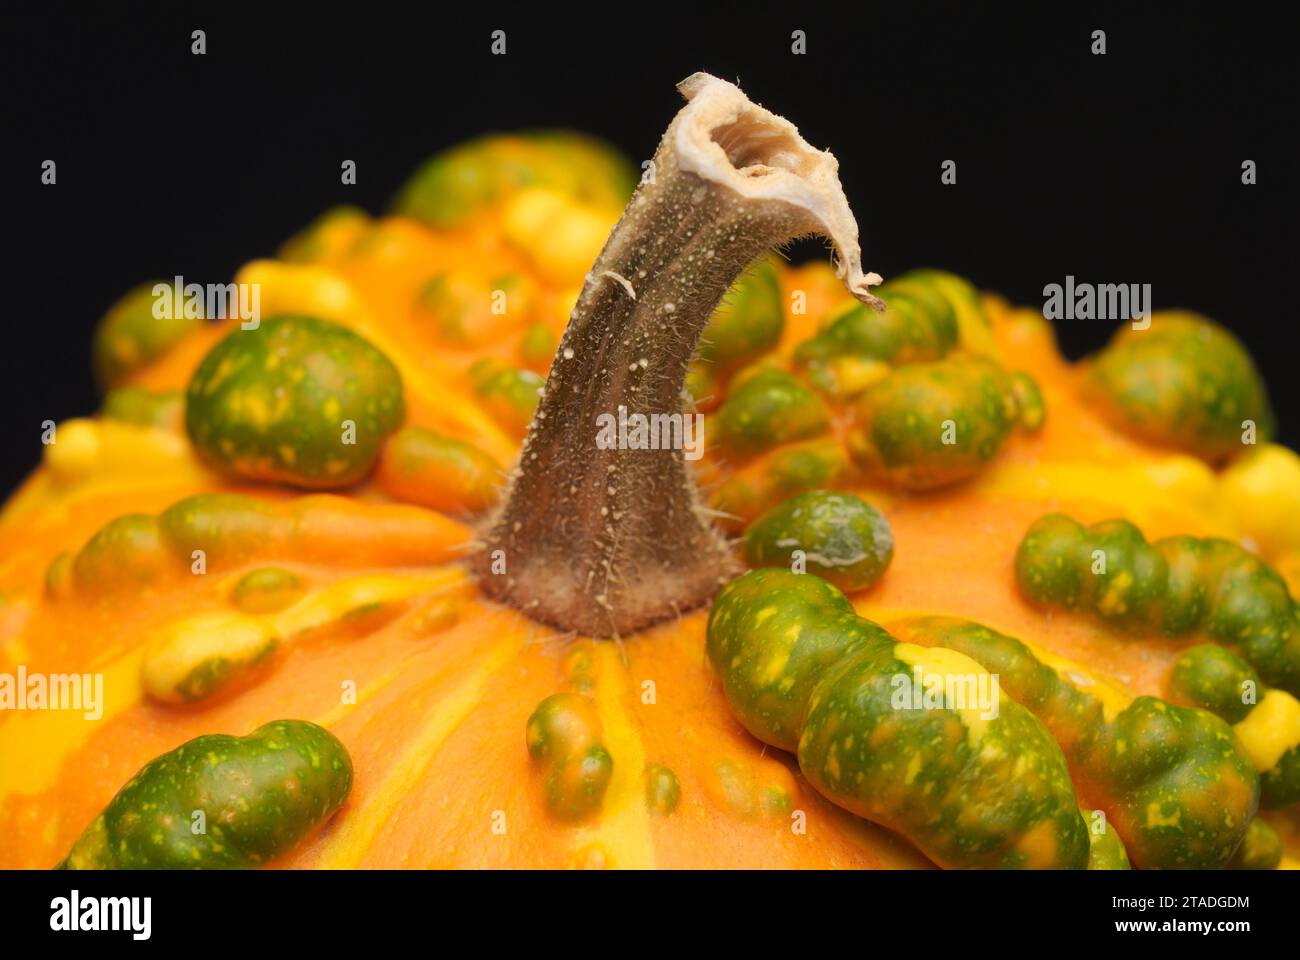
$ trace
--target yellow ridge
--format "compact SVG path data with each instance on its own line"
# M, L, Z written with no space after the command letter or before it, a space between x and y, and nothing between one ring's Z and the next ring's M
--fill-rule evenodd
M891 624L935 617L947 617L977 623L1012 637L1024 644L1037 659L1082 693L1093 697L1101 704L1104 718L1108 723L1132 702L1134 695L1121 683L1074 660L1054 654L1016 631L1003 629L993 624L955 614L907 608L891 608L877 607L868 602L854 606L859 615L876 622L888 630Z
M291 638L344 617L351 611L367 606L406 600L463 582L467 575L458 567L436 568L428 573L405 575L387 573L364 574L344 579L312 592L288 608L266 618L283 638Z
M42 466L32 476L30 481L13 494L0 513L0 531L39 512L43 512L42 521L57 522L64 520L75 505L98 498L151 491L182 490L204 490L219 485L213 474L198 468L170 472L156 471L148 476L122 476L98 477L79 482L55 483Z
M594 696L606 747L615 762L599 820L594 826L579 831L575 845L577 851L594 846L607 856L609 864L619 868L652 869L655 865L655 854L649 826L649 813L646 806L644 781L645 759L643 744L634 719L627 714L628 674L615 643L597 643L593 650L598 679Z
M53 786L65 757L86 742L98 728L144 698L141 674L147 639L103 666L93 665L86 672L103 674L103 713L97 720L86 719L82 710L14 710L0 726L0 797L8 794L35 795ZM377 602L411 598L462 581L466 574L454 566L419 575L368 574L347 579L316 590L272 620L286 633L318 626L354 608L356 602Z
M1084 462L1000 462L972 482L971 493L1017 499L1040 500L1047 497L1088 502L1097 500L1099 490L1122 489L1127 491L1124 511L1129 518L1142 525L1156 515L1175 511L1186 514L1198 528L1211 519L1215 528L1226 528L1216 504L1217 482L1211 469L1189 457L1172 456L1157 461L1132 465L1100 464Z
M66 756L86 741L94 731L142 698L141 669L144 648L142 644L128 654L114 661L105 668L90 671L103 674L103 715L97 720L87 720L81 710L31 710L13 711L7 721L0 725L0 756L5 759L0 765L0 795L35 795L53 787Z
M524 648L525 633L517 627L503 631L504 636L486 649L475 670L458 686L440 699L432 713L385 778L368 795L366 801L340 822L338 829L329 839L318 865L324 868L355 868L372 848L376 838L392 817L396 808L422 777L443 743L479 703L490 678L509 663Z

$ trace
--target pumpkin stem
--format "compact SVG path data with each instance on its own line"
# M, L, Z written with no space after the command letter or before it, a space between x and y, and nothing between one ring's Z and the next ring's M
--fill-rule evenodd
M803 235L825 234L835 246L838 275L857 298L881 307L868 289L882 278L862 271L857 226L838 180L835 158L808 145L790 122L755 105L735 85L699 72L678 85L688 103L671 122L641 183L587 278L558 351L502 506L489 523L470 560L485 593L547 624L585 635L619 637L703 604L737 571L730 549L706 516L686 459L699 451L683 448L699 422L683 389L685 372L710 315L731 284L756 257ZM646 416L650 429L637 432L636 414Z

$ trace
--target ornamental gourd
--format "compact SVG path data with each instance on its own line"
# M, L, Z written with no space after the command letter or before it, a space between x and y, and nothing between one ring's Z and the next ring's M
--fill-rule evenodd
M866 271L835 161L731 84L698 73L639 185L628 162L586 136L548 132L486 137L439 154L413 176L384 217L337 207L233 279L259 286L261 318L154 318L149 284L110 308L95 337L95 377L106 393L99 413L57 425L38 469L6 503L0 528L0 867L965 867L1102 869L1294 865L1300 846L1300 458L1270 441L1276 420L1249 354L1222 328L1194 314L1157 313L1078 365L1063 360L1045 319L940 270L915 270L886 281ZM830 239L837 265L786 266L769 252L806 233ZM599 417L642 417L614 443L596 443ZM682 442L702 422L703 457Z

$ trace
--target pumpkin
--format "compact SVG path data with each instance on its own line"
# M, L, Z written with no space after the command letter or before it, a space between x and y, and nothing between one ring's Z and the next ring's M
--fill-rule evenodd
M4 507L0 535L0 867L1041 867L1102 869L1295 865L1300 848L1300 457L1270 441L1275 418L1248 353L1226 330L1195 314L1159 313L1081 364L1063 359L1045 318L939 270L917 270L887 281L865 271L835 162L730 84L698 73L639 186L627 162L594 139L555 131L486 137L441 153L413 175L385 217L338 207L234 279L260 288L261 319L155 319L148 285L113 306L95 334L95 375L107 393L99 413L57 425L40 466ZM837 264L784 265L768 252L808 232L829 237Z

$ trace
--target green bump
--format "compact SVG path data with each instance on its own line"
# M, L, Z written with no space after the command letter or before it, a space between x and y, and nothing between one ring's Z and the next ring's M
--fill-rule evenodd
M393 203L393 212L417 219L437 228L454 228L523 187L543 187L567 194L577 201L617 209L625 205L636 183L636 172L617 151L596 139L567 131L541 131L515 136L485 136L438 153L418 169L404 185Z
M731 453L742 458L750 457L777 446L822 435L830 429L830 413L821 399L790 374L780 370L770 369L755 373L733 388L716 414L714 426L718 443Z
M407 425L398 430L387 442L383 456L389 494L447 512L480 511L490 505L498 495L501 469L493 459L474 446L417 425Z
M719 485L712 498L715 509L728 516L727 523L750 520L792 496L814 489L834 485L844 476L850 466L842 445L833 436L787 446L773 452L763 460L760 469L733 474Z
M769 353L779 343L784 327L784 317L779 278L775 264L767 257L751 265L733 285L711 317L701 337L697 357L717 375L726 376Z
M1275 830L1266 822L1257 818L1252 821L1244 839L1228 866L1229 869L1257 870L1274 870L1279 866L1284 852L1282 842Z
M742 544L745 560L751 567L791 565L796 551L801 551L806 571L820 576L847 592L864 589L878 580L890 563L893 553L893 535L887 520L868 503L851 494L818 490L792 497L759 517L746 531Z
M545 378L531 370L508 367L496 368L490 365L485 365L472 372L475 382L475 392L482 400L485 409L500 425L516 433L522 434L530 423L540 401L540 390L544 387Z
M1120 712L1095 742L1094 751L1085 762L1092 777L1104 791L1117 799L1110 818L1127 830L1126 839L1140 866L1170 868L1218 868L1226 865L1244 837L1259 796L1258 775L1224 721L1201 709L1176 707L1154 697L1142 696Z
M120 384L133 373L145 367L160 357L187 335L202 325L202 317L185 317L185 303L174 304L170 316L156 317L154 311L156 301L153 290L159 285L171 288L171 283L159 281L134 288L113 304L96 328L92 345L92 360L96 382L105 391Z
M954 274L930 268L920 268L891 279L881 290L889 289L921 298L929 295L927 291L940 294L954 310L961 345L970 352L988 353L991 342L991 322L985 310L978 289L966 279Z
M1084 561L1089 558L1083 526L1063 514L1048 514L1036 521L1026 533L1017 551L1015 566L1018 585L1028 598L1040 604L1050 604L1071 609L1079 604L1084 594L1084 577L1089 567Z
M1284 752L1275 764L1260 775L1261 792L1260 797L1261 806L1268 809L1277 809L1300 803L1300 746L1294 746Z
M943 357L956 345L958 333L955 313L950 303L935 290L915 288L904 292L887 284L879 292L886 305L885 311L878 311L860 303L836 313L824 329L795 349L795 363L808 371L811 380L827 392L840 395L857 392L838 378L832 362L843 357L892 364L903 364L937 360Z
M148 583L166 569L171 560L165 546L157 517L141 514L129 514L113 519L93 535L72 560L72 581L78 589L92 593Z
M44 580L46 593L51 599L57 600L66 597L70 591L72 584L72 573L75 554L70 551L63 551L54 557L47 568Z
M1149 329L1137 330L1126 324L1089 366L1085 387L1097 410L1115 425L1144 440L1169 446L1213 462L1243 451L1243 424L1249 420L1255 424L1255 442L1268 442L1275 430L1275 417L1262 379L1245 347L1229 331L1207 319L1192 313L1171 312L1154 314Z
M902 648L879 626L858 616L844 595L823 579L765 567L732 580L715 599L707 629L707 651L734 716L753 736L780 749L796 750L801 771L817 790L837 805L904 834L936 862L949 867L1084 867L1090 848L1065 758L1043 724L1024 707L999 696L995 702L915 704L910 695L899 698L900 683L915 680L914 665L944 674L958 668L977 685L983 675L987 697L998 694L978 665L943 651L901 653ZM775 810L789 799L773 798Z
M1134 865L1140 868L1217 868L1225 865L1242 838L1259 796L1258 779L1251 763L1224 721L1200 709L1183 709L1152 697L1139 697L1108 721L1099 699L1085 686L1043 664L1024 643L977 624L945 618L927 618L910 628L931 643L963 652L1000 677L1001 689L1033 712L1060 742L1071 765L1088 782L1091 797L1107 814L1107 829L1119 831Z
M865 645L829 668L814 689L798 748L799 767L822 794L854 813L903 833L939 864L948 868L1082 868L1088 862L1089 842L1063 753L1041 722L1020 704L1000 697L995 709L972 702L964 712L948 701L917 708L908 697L899 701L900 681L914 678L914 664L900 657L893 643Z
M1103 521L1086 528L1064 515L1048 514L1032 524L1017 551L1015 566L1018 585L1026 597L1037 604L1089 611L1114 624L1137 631L1150 630L1181 636L1198 630L1243 658L1266 684L1300 694L1300 629L1297 625L1296 606L1281 575L1237 543L1217 538L1168 537L1149 544L1134 524L1118 519Z
M158 516L158 522L166 540L174 552L188 562L195 550L203 550L208 564L227 564L256 556L272 545L275 538L288 534L291 522L271 504L250 496L228 493L205 493L191 496L175 502Z
M676 808L680 799L680 783L672 770L665 766L653 763L646 768L646 806L655 815L665 816L671 814Z
M547 802L553 812L563 820L581 820L593 814L601 805L612 775L613 761L607 750L600 744L594 744L582 750L556 759L547 781Z
M351 791L352 763L343 745L324 728L303 720L281 720L264 725L243 738L214 733L196 738L148 763L123 787L77 842L61 866L72 869L239 869L261 866L290 850L339 809Z
M1169 677L1169 693L1175 701L1208 710L1233 725L1246 717L1262 694L1262 688L1258 675L1244 660L1222 647L1211 644L1201 644L1184 651L1175 662Z
M369 472L383 440L400 425L405 415L401 377L393 363L368 341L342 326L312 317L282 316L263 320L255 330L234 330L210 350L196 371L187 390L186 429L198 453L213 466L236 477L321 489L344 487L359 481Z
M417 298L418 306L440 338L452 344L473 345L485 339L501 338L501 331L491 332L502 322L495 318L489 320L488 314L504 314L507 308L512 313L526 314L532 297L531 287L520 273L509 273L489 278L473 277L462 272L447 271L432 275L421 289ZM550 337L549 329L540 324L533 328L543 336ZM540 359L550 361L553 352L553 342L552 351Z
M296 574L279 567L262 567L251 571L240 579L231 592L231 600L234 605L245 612L255 614L273 613L283 609L299 598L303 591L302 581Z
M1213 600L1211 578L1205 576L1205 570L1212 564L1212 557L1219 552L1218 542L1185 536L1176 536L1158 540L1155 546L1164 558L1168 572L1163 607L1159 616L1159 627L1168 635L1181 635L1196 629L1203 621Z
M574 821L587 818L599 809L612 776L613 759L599 740L599 723L593 704L588 698L575 693L563 692L544 698L527 720L526 745L531 757L545 768L545 799L552 812L560 819Z
M851 604L836 588L819 577L796 574L784 569L763 568L749 572L727 584L715 599L709 618L707 647L709 658L721 677L724 692L736 719L758 739L791 752L796 746L813 687L825 670L861 644L886 642L888 636L878 627L856 616Z
M1083 577L1085 599L1101 617L1107 620L1140 623L1149 621L1152 608L1162 600L1169 572L1164 557L1148 543L1136 526L1126 520L1116 519L1101 522L1088 528L1089 540L1088 568L1091 575Z
M61 588L68 582L91 595L147 585L165 571L187 568L196 573L209 571L213 564L229 565L256 557L293 538L294 520L268 503L247 495L228 493L203 493L180 499L157 516L130 513L107 522L73 557L57 560L60 569L48 571L52 584ZM195 569L196 551L201 551L204 570Z
M1011 374L1010 380L1011 390L1016 402L1020 425L1031 433L1042 428L1046 418L1046 406L1041 390L1035 379L1026 373L1018 371Z
M105 396L100 412L104 418L140 426L146 426L179 431L184 419L184 395L178 391L158 392L135 386L125 386L112 389Z
M996 455L1018 421L1019 412L1010 376L997 364L981 358L956 355L940 361L905 366L866 388L853 403L854 423L847 440L853 456L866 471L909 489L928 489L951 484L975 475Z
M323 259L329 251L328 235L341 227L348 226L360 227L369 222L369 215L361 208L351 205L338 205L327 210L321 214L304 229L284 243L279 252L280 259L292 263L315 263Z
M586 746L596 738L594 717L589 699L573 693L557 693L542 700L527 720L526 729L526 744L531 757L540 760L553 760Z
M1176 701L1205 709L1234 725L1247 718L1269 691L1254 669L1243 659L1225 648L1211 644L1201 644L1184 651L1175 662L1168 680L1170 696ZM1286 749L1270 768L1260 771L1260 805L1265 808L1274 809L1300 802L1300 745Z

